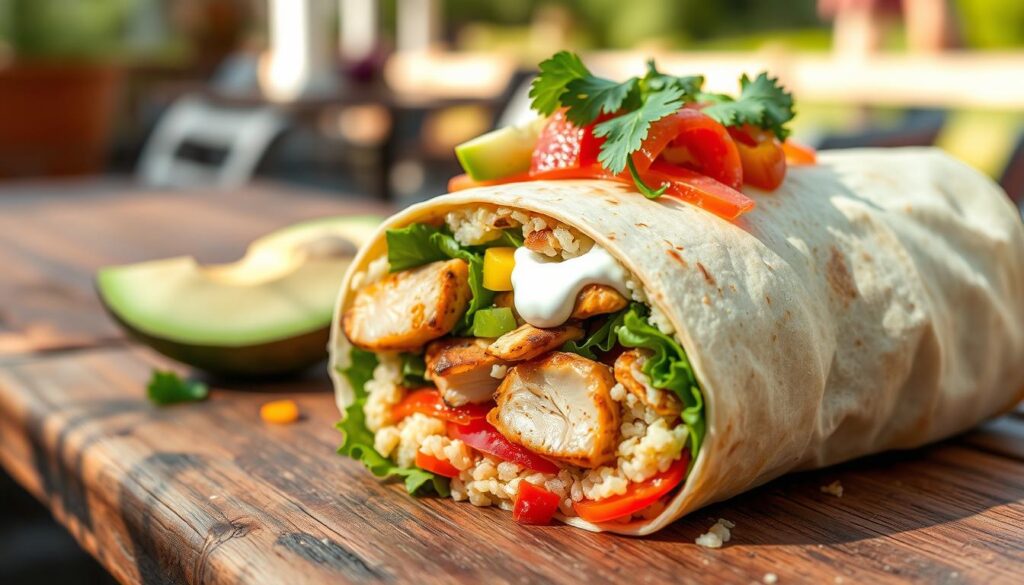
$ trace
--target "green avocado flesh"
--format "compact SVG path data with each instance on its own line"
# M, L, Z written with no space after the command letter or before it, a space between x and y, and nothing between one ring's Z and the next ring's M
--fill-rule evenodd
M328 218L298 224L253 241L242 260L227 265L199 265L193 257L179 257L101 269L95 278L100 298L111 314L137 338L170 357L210 372L233 375L278 374L298 370L323 359L334 305L342 277L358 247L372 234L381 219L369 216Z
M528 171L530 167L532 154L545 121L542 117L535 121L523 126L501 128L475 138L459 145L455 149L457 157L466 173L475 181L484 181L497 179Z

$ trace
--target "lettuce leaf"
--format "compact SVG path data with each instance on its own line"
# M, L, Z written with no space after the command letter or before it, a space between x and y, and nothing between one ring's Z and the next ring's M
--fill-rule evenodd
M381 478L402 477L408 493L414 495L425 495L432 492L445 497L450 494L449 484L447 479L418 468L403 468L378 453L373 447L374 437L366 426L363 408L367 396L364 385L372 377L374 369L379 361L374 353L353 348L350 354L351 365L346 368L340 368L339 372L348 380L355 394L355 400L345 410L345 418L335 425L342 432L343 438L338 453L359 461L376 476Z
M581 340L568 342L563 345L562 351L575 353L592 360L598 359L594 349L603 352L609 352L618 342L617 333L618 328L622 326L625 315L629 309L625 309L606 318L602 324Z
M401 370L402 378L402 385L407 388L417 388L428 384L425 377L426 366L423 355L411 353L402 353L400 355L402 362Z
M648 308L638 303L632 303L622 317L622 323L616 330L618 341L624 347L649 349L653 354L645 363L642 370L650 379L655 388L670 390L676 394L684 405L681 416L689 431L691 454L696 458L705 433L705 426L703 397L690 363L682 347L672 337L661 332L647 320Z
M431 242L431 237L439 232L438 228L424 224L413 224L404 228L388 230L385 235L386 239L389 265L389 271L393 273L421 266L435 261L444 260L450 258Z

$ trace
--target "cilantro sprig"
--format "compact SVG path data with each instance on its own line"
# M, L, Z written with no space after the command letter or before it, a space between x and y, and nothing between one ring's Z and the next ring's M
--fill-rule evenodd
M532 82L529 94L533 109L546 117L560 108L566 108L566 118L579 127L590 125L603 116L615 116L595 124L593 131L596 137L605 139L597 159L606 170L617 174L628 168L640 192L651 199L660 196L667 186L654 189L644 184L632 161L632 154L638 151L647 137L652 124L692 102L711 102L702 111L725 126L753 125L773 132L782 140L789 134L785 124L794 117L792 96L779 85L777 80L763 73L751 81L745 74L740 81L740 95L736 98L723 94L702 93L704 78L700 76L674 76L659 72L653 61L648 61L645 75L618 82L594 75L573 52L561 51L539 64L539 76Z
M769 77L765 71L752 80L745 73L740 80L741 95L736 99L724 94L701 94L701 101L712 102L709 106L703 108L703 112L725 126L737 126L748 124L772 131L780 140L785 140L790 132L784 125L794 117L793 100L792 95L780 86L777 79Z

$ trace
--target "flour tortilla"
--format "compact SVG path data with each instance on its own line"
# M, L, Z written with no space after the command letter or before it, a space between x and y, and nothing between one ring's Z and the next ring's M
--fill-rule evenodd
M386 251L383 231L415 222L438 221L451 209L485 203L536 212L577 228L603 246L637 276L650 298L670 319L694 367L706 400L707 434L684 487L656 519L625 524L594 525L576 518L564 519L577 527L638 535L648 534L701 507L745 491L793 470L821 467L880 451L912 448L967 430L982 420L1012 408L1024 395L1024 232L1018 211L992 180L933 148L822 153L818 166L790 168L784 185L774 193L748 192L758 206L734 224L669 197L652 202L618 183L599 181L534 182L468 190L418 204L389 219L356 258L344 282L331 339L331 369L340 409L351 401L354 393L335 369L347 365L349 348L337 319L351 301L351 276Z

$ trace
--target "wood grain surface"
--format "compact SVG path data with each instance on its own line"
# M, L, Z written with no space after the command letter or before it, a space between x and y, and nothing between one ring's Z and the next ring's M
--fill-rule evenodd
M267 186L231 193L172 194L133 191L128 185L42 187L25 184L21 193L0 193L0 440L0 462L22 485L47 505L78 541L123 583L447 583L762 582L770 572L782 583L1019 583L1024 572L1024 413L1014 412L967 435L923 449L872 457L827 470L794 475L699 512L646 539L587 533L563 526L522 527L505 512L435 499L412 500L399 485L379 483L357 464L334 454L339 435L332 427L338 416L325 374L314 371L306 379L229 385L211 379L212 398L201 403L159 408L146 401L143 389L153 367L178 367L123 338L102 313L91 289L91 274L99 265L186 253L217 262L239 256L250 239L296 219L370 208L339 199ZM257 417L260 404L287 395L299 402L304 418L290 426L268 426ZM736 523L731 543L716 551L692 544L720 516ZM845 489L841 498L823 493L819 488L838 479Z

